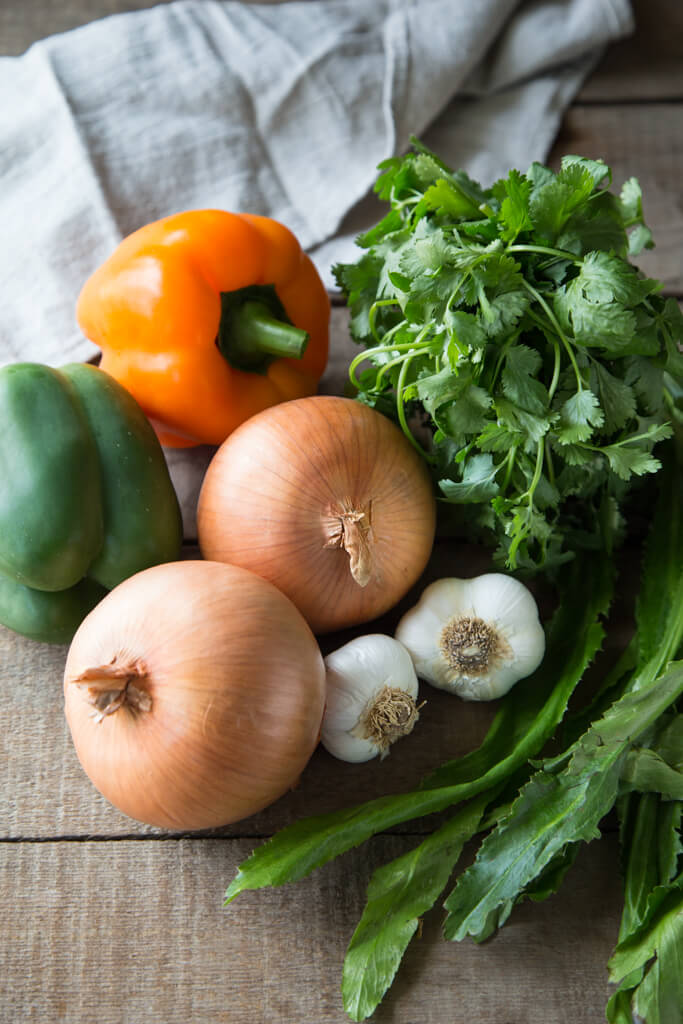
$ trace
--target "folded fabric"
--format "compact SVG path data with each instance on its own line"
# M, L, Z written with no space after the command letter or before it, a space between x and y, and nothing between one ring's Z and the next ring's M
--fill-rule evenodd
M0 220L5 231L0 257L0 363L34 359L54 364L91 357L95 351L75 324L74 305L83 281L128 232L151 220L187 208L214 207L268 214L286 223L312 253L327 283L334 260L352 258L353 236L374 213L371 203L358 204L372 187L378 162L405 148L414 133L449 161L487 183L510 168L545 157L564 109L605 44L633 28L628 0L477 0L314 0L265 5L211 0L179 0L149 9L112 16L35 44L22 57L0 59Z

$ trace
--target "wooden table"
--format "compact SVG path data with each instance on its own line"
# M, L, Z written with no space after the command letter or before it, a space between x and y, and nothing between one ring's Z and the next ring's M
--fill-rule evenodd
M298 789L253 819L208 835L178 835L140 826L112 809L94 790L77 763L63 714L61 683L65 651L24 640L0 628L0 1023L87 1024L342 1024L345 1020L339 989L344 950L363 908L365 887L374 867L412 847L429 829L429 822L413 823L377 837L293 887L241 895L229 909L222 909L222 895L238 864L270 833L299 817L413 787L431 768L477 744L493 714L490 706L461 705L432 690L419 727L382 763L348 766L317 750ZM608 990L605 964L616 938L620 908L617 838L608 826L601 841L585 847L562 892L543 904L520 906L497 938L484 946L443 942L438 909L426 917L420 939L412 942L395 985L373 1019L382 1024L590 1024L602 1020ZM604 158L613 168L616 185L633 174L640 178L658 248L642 257L642 268L663 280L668 294L683 297L683 8L674 0L637 0L638 34L610 48L566 116L550 162L556 166L563 151ZM110 13L152 5L142 0L15 0L0 8L0 53L19 54L35 39ZM322 390L337 390L349 353L344 309L334 310L333 359ZM443 574L444 551L441 547L429 572ZM475 572L486 564L476 554L469 567Z

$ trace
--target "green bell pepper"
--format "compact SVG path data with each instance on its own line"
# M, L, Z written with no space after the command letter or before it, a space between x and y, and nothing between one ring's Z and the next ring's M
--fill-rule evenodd
M134 573L158 563L178 558L183 537L180 510L161 447L149 422L131 395L107 373L89 364L71 364L58 370L37 363L18 363L0 369L0 622L17 632L42 642L67 643L88 611L111 589Z

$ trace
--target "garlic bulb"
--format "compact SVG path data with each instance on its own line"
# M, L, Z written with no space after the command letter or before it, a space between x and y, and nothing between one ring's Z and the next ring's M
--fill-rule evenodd
M527 588L513 577L495 572L470 579L445 578L434 582L425 589L418 603L401 618L395 636L410 652L418 677L470 701L489 701L504 695L518 680L531 674L539 666L545 651L545 634L539 619L536 602Z
M325 658L327 693L321 735L321 743L334 756L350 762L364 762L378 755L386 756L392 743L412 730L419 716L416 704L418 681L410 655L397 640L383 634L369 634L352 640Z

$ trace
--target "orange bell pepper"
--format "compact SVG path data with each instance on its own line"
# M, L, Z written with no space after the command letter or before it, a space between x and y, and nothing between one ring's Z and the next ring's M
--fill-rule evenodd
M182 448L202 443L218 445L245 419L276 403L313 394L327 363L330 303L318 273L292 233L280 223L265 217L214 210L183 212L146 225L128 236L86 282L78 298L76 315L83 332L102 349L101 366L134 396L155 428L163 445Z

